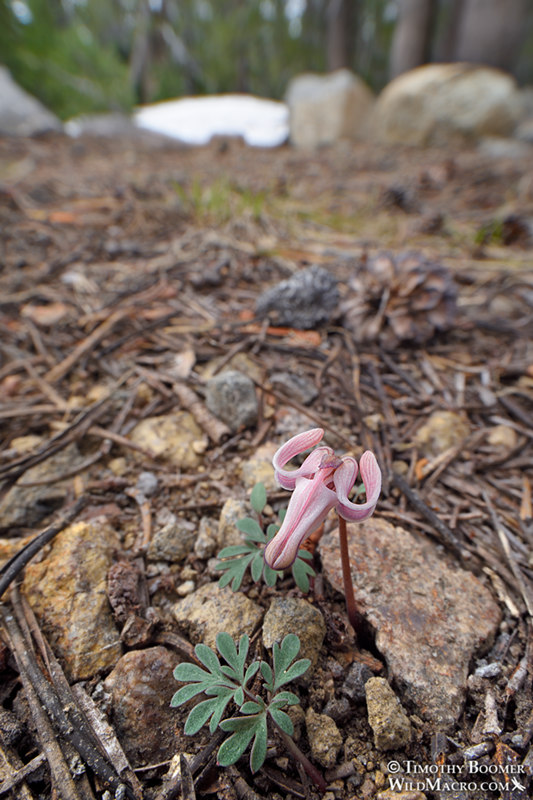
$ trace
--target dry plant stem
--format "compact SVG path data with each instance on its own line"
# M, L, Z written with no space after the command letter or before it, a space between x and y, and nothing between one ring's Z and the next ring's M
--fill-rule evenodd
M357 636L360 626L360 616L358 612L355 599L349 559L346 522L343 518L339 516L339 531L342 573L347 614L350 623Z
M291 737L282 730L274 719L270 715L270 719L280 736L289 752L297 762L299 762L307 774L321 792L325 792L327 788L327 783L319 771L309 760L299 748Z
M321 792L325 792L327 787L325 780L320 772L311 762L300 749L291 737L283 731L271 714L269 714L269 718L275 728L279 734L289 752L292 756L302 767ZM256 702L258 701L258 697L245 688L244 692L247 697Z
M0 571L0 598L15 578L32 557L49 542L71 522L75 519L78 514L87 504L89 500L88 496L82 496L72 505L68 507L57 521L45 529L40 533L5 564Z

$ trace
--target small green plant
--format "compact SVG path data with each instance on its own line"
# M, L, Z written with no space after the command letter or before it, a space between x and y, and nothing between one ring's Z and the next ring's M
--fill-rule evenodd
M246 667L249 644L248 635L241 636L238 648L229 634L221 631L216 638L216 647L223 663L213 649L204 644L199 644L194 648L197 659L206 669L194 663L181 663L174 670L175 679L186 684L177 691L171 702L172 707L179 707L201 694L208 697L195 705L189 713L184 728L185 734L194 735L208 722L211 735L218 728L231 734L219 747L217 759L219 766L230 766L240 758L251 743L250 768L255 773L263 764L266 758L269 721L283 736L292 737L294 724L284 709L299 702L297 695L281 688L303 674L310 665L309 659L294 660L300 651L300 639L294 634L288 634L280 644L274 642L271 667L266 661L254 661ZM259 672L262 678L263 696L250 692L248 685ZM222 719L230 702L236 710L232 716ZM291 740L293 754L296 746Z
M230 583L232 591L238 591L249 567L254 583L262 579L271 588L283 574L283 570L275 570L266 564L263 556L265 547L274 537L278 531L287 510L283 509L279 514L280 524L269 523L265 533L257 520L249 516L237 521L237 528L245 534L244 542L239 545L232 545L222 549L218 555L220 562L215 568L224 573L219 580L219 584L222 588ZM310 584L309 579L316 574L309 562L313 555L304 549L299 549L297 556L291 567L294 580L299 589L306 594L309 590ZM263 483L258 483L253 488L250 499L252 507L260 519L267 502L266 491Z

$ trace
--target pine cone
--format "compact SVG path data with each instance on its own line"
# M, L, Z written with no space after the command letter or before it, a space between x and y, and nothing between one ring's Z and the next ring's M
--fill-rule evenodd
M388 253L382 253L362 264L357 273L349 282L350 293L342 305L344 325L351 330L357 342L368 342L378 340L387 350L396 347L400 342L425 343L437 332L447 330L453 323L456 307L456 289L451 272L441 264L430 261L422 254L417 252L407 252L396 257Z

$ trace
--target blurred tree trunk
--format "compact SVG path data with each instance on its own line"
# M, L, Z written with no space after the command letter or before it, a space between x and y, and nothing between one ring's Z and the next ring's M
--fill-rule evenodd
M432 29L436 10L436 0L398 0L398 17L395 28L391 47L389 71L391 79L406 71L429 61Z
M518 57L520 48L527 32L527 16L531 6L531 0L464 0L461 13L454 53L454 60L482 63L512 71Z
M150 98L149 75L151 55L150 49L151 19L150 9L147 2L140 0L136 10L135 30L130 58L130 80L137 100L141 103L147 103Z
M355 34L356 0L329 0L326 13L327 21L327 69L331 71L345 67L352 68L355 45Z
M458 33L461 22L461 18L464 5L464 0L447 0L447 15L434 47L434 60L442 62L454 61L454 57Z

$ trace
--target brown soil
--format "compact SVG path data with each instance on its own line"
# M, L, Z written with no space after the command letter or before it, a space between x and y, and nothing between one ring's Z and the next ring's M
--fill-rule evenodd
M459 551L468 553L468 567L484 580L500 603L508 640L500 677L491 684L502 733L481 739L474 726L487 701L485 692L471 690L462 719L446 745L454 750L488 741L488 755L499 763L528 760L531 769L533 650L532 494L533 464L533 161L490 159L473 151L398 151L344 144L312 155L285 148L272 151L251 150L237 141L218 140L205 148L187 149L167 144L54 139L0 141L0 473L4 491L30 467L73 441L86 458L86 469L72 480L67 504L82 496L81 517L105 511L124 534L124 556L133 556L142 510L125 490L134 486L141 470L155 471L163 488L151 501L152 516L179 490L179 511L195 522L206 515L216 519L227 496L244 496L238 469L283 420L323 426L341 449L373 448L383 469L384 487L377 514L440 542L452 563ZM321 264L338 278L343 301L349 298L348 279L381 249L396 255L408 249L448 269L457 291L457 309L432 337L399 342L394 348L380 334L361 345L336 317L330 326L307 332L271 326L253 315L259 293L309 264ZM218 359L219 366L240 353L254 365L261 414L256 427L228 436L204 423L210 439L203 471L177 474L158 459L130 458L123 476L110 478L110 459L130 453L126 437L136 422L191 402L173 391L177 364L202 413L202 369ZM369 798L388 787L379 766L389 759L374 749L364 707L345 729L338 771L329 775L334 799ZM316 797L290 761L283 775L272 763L254 779L243 760L232 770L212 770L196 787L196 797ZM377 671L380 653L362 655L344 626L341 598L326 585L317 601L327 609L328 632L319 674L307 697L316 699L328 677L328 662L367 658ZM467 422L469 434L440 457L427 457L413 444L417 430L438 410L456 411ZM270 373L281 370L299 372L318 388L318 399L306 407L269 382ZM435 730L419 719L414 743L397 757L431 764L440 752ZM0 644L1 701L10 709L20 689L7 635ZM146 797L161 797L165 766L137 773ZM2 532L10 538L35 534L54 522L64 509L46 509L34 527ZM41 437L41 448L24 460L13 452L11 441L31 433ZM19 785L17 796L51 796L49 773L43 769L37 782ZM41 751L25 737L10 771L14 774ZM152 587L169 602L176 598L176 574ZM355 756L367 765L358 785L346 782ZM190 556L197 585L208 580L206 561ZM105 393L120 384L122 403L98 403ZM509 447L489 435L497 424L508 436ZM187 751L200 753L209 738L200 734ZM415 320L420 312L408 299L401 308Z

